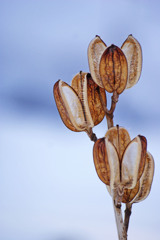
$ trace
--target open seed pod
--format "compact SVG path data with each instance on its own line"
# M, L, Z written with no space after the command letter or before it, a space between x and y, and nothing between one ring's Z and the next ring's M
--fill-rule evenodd
M88 47L88 56L89 68L93 79L99 86L103 88L104 87L99 73L99 66L101 57L103 53L107 47L106 45L99 36L96 36L90 43Z
M104 138L97 140L95 144L94 143L93 154L94 162L97 173L102 182L103 182L110 187L110 191L117 189L118 192L123 191L124 199L128 199L128 195L130 193L129 200L132 200L137 192L138 192L139 188L138 182L143 173L145 165L146 153L146 149L147 143L145 138L141 136L138 136L131 141L128 133L126 129L117 126L109 129Z
M111 93L115 91L120 94L126 89L130 88L135 85L138 81L140 77L142 66L142 50L140 45L138 41L130 34L122 45L121 49L114 45L107 47L106 45L98 35L90 43L88 49L88 58L90 71L93 79L99 86L105 88L105 90Z
M101 181L107 185L110 185L110 167L107 155L105 143L105 138L101 138L96 141L94 145L93 152L94 166L95 164L96 171Z
M90 74L89 73L79 72L72 80L71 85L76 92L81 101L84 111L84 112L87 122L89 122L93 121L93 126L95 126L100 123L103 119L105 115L103 104L106 106L106 97L105 90L97 85L93 80Z
M146 157L146 161L144 170L142 175L139 181L139 190L132 202L133 203L137 203L144 200L149 194L150 192L153 179L154 173L154 160L152 156L149 152L147 152Z
M103 105L106 105L106 99L105 90L99 87L92 79L90 74L86 73L80 72L73 78L71 86L64 82L60 80L55 83L53 92L58 110L62 119L64 123L70 130L75 131L88 131L103 120L105 113L103 109Z
M144 200L148 196L150 192L153 179L154 173L154 160L152 156L148 151L146 154L146 158L144 170L141 177L140 178L136 185L133 189L124 189L122 200L123 203L137 203ZM111 190L110 186L107 186L107 189L111 196Z
M121 48L125 55L127 59L128 67L128 77L126 89L130 88L135 85L138 81L140 77L142 68L142 50L140 45L138 41L131 35L128 36L128 37L122 45L122 47Z
M66 83L60 80L55 83L53 93L54 91L54 95L57 107L58 110L62 120L66 126L67 127L71 130L74 131L84 131L86 128L86 122L82 106L81 102L73 88L71 87Z

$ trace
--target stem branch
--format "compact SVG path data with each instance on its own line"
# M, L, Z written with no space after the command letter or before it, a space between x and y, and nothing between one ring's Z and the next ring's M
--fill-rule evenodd
M127 202L125 212L124 225L126 233L127 233L129 225L129 222L132 211L131 212L132 208L132 204L128 203Z
M114 115L113 114L115 110L117 102L118 102L118 98L119 96L116 91L114 91L112 96L112 100L110 110L108 110L106 105L105 105L101 96L100 94L100 100L104 110L106 117L107 121L108 129L114 126L113 119Z
M95 133L94 134L92 128L88 128L90 129L86 130L87 135L89 136L90 140L96 142L97 141L97 137Z

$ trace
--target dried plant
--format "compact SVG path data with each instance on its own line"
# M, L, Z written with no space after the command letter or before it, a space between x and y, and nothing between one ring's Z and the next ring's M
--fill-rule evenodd
M71 130L76 132L85 131L91 140L95 142L93 149L93 157L96 171L100 179L107 187L108 192L112 196L116 221L119 240L127 240L127 234L132 207L132 203L137 203L143 200L149 195L152 183L154 172L154 161L152 156L147 150L147 141L145 137L140 135L131 140L129 133L125 128L118 126L114 126L113 120L115 108L121 93L125 90L135 85L140 78L142 66L142 51L139 42L130 34L120 48L114 45L107 47L100 37L96 36L90 43L88 49L88 57L90 73L85 73L81 71L72 79L71 86L60 80L55 83L53 91L58 110L64 124ZM103 138L98 139L92 129L102 121L106 117L108 127L108 131ZM110 110L107 107L107 99L106 92L112 93ZM123 220L121 209L122 202L126 207Z

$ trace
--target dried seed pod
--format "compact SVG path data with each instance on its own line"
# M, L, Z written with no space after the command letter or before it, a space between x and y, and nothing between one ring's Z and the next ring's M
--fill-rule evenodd
M90 74L89 73L85 73L81 72L77 74L72 80L71 86L72 86L78 95L81 101L84 111L87 123L91 123L90 124L91 127L95 126L100 123L103 119L105 115L104 109L102 104L102 100L105 106L106 104L106 97L105 90L97 85L93 80Z
M85 95L87 95L86 86L84 85L88 85L86 83L86 77L87 73L85 72L80 71L80 72L76 74L73 78L71 82L71 87L74 89L78 96L81 102L82 103L83 103Z
M103 84L99 73L99 67L100 59L103 53L107 47L105 43L103 42L99 36L96 36L90 43L88 47L88 55L89 67L91 74L91 75L93 79L99 86L103 88Z
M53 91L57 107L58 110L63 122L70 130L75 131L84 131L86 127L86 123L83 111L82 105L76 93L72 87L71 87L66 83L60 80L55 83Z
M128 75L128 70L127 61L125 56L122 50L116 46L114 45L112 45L106 49L103 53L100 61L99 70L103 85L106 91L110 92L111 93L115 91L119 94L123 92L126 87Z
M138 81L140 77L142 68L142 50L140 45L138 41L131 35L128 36L128 37L122 45L121 49L122 49L127 59L128 67L128 78L127 82L126 89L130 88L135 85Z
M120 161L122 161L122 157L125 150L127 146L131 140L128 132L125 128L121 127L120 127L117 125L116 127L110 128L107 132L105 136L115 147L118 153L118 154Z
M141 176L144 169L145 163L146 146L144 143L144 138L142 141L142 137L138 136L132 140L129 144L125 150L122 160L121 173L121 181L125 186L125 188L132 189L136 186L137 182Z
M101 138L96 141L94 145L93 152L94 166L95 164L96 171L101 181L108 185L110 184L110 168L107 156L105 142L105 138Z
M144 136L138 135L139 139L140 137L142 150L141 153L141 159L138 172L138 180L139 180L143 173L145 165L146 160L147 146L147 140Z
M107 158L109 163L110 171L110 188L112 189L121 188L120 179L120 163L119 159L118 154L115 147L114 146L106 137L105 139L105 143L107 155Z
M86 77L87 73L79 72L81 73L76 74L74 78L72 80L71 85L73 89L74 89L78 96L81 102L84 114L88 127L91 127L91 129L94 125L94 123L91 115L90 112L88 104L87 87L87 81Z
M104 138L97 140L94 146L93 152L94 162L97 173L99 177L105 184L109 186L107 189L114 198L119 201L126 203L130 202L134 199L138 192L140 188L140 183L142 176L144 176L146 157L146 152L147 142L145 137L139 135L131 141L128 131L122 127L116 126L117 127L110 128L107 132Z
M106 96L105 89L98 86L92 79L91 75L89 74L88 73L86 77L87 79L87 90L88 104L89 108L94 124L94 126L98 125L103 119L105 115L105 113L103 105L103 103L105 107L106 105Z
M146 157L146 161L144 170L139 182L140 182L140 185L139 190L136 196L133 200L132 203L137 203L144 200L148 195L149 195L153 179L154 171L154 160L152 156L149 152L147 152Z

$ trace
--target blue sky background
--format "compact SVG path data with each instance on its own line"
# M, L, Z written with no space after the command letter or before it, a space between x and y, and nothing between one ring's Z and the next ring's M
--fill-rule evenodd
M129 239L151 239L158 240L160 235L160 213L157 205L160 201L159 187L160 163L159 155L160 117L159 103L160 99L159 89L160 85L160 61L159 57L160 49L160 5L159 1L139 0L101 0L97 1L93 0L80 1L62 0L0 0L0 110L0 240L95 240L116 239L117 235L111 199L103 183L98 179L93 165L92 152L93 143L88 140L86 133L75 133L68 130L63 124L58 114L55 104L52 91L54 83L59 79L70 83L73 76L81 70L88 71L87 50L88 45L95 35L100 35L107 45L114 44L120 47L130 33L141 43L143 54L143 68L140 80L132 89L127 90L120 96L115 113L115 123L127 128L132 138L139 134L146 136L148 140L148 149L155 158L156 169L151 195L143 202L134 205L129 230ZM105 120L94 130L98 137L102 137L107 130Z

